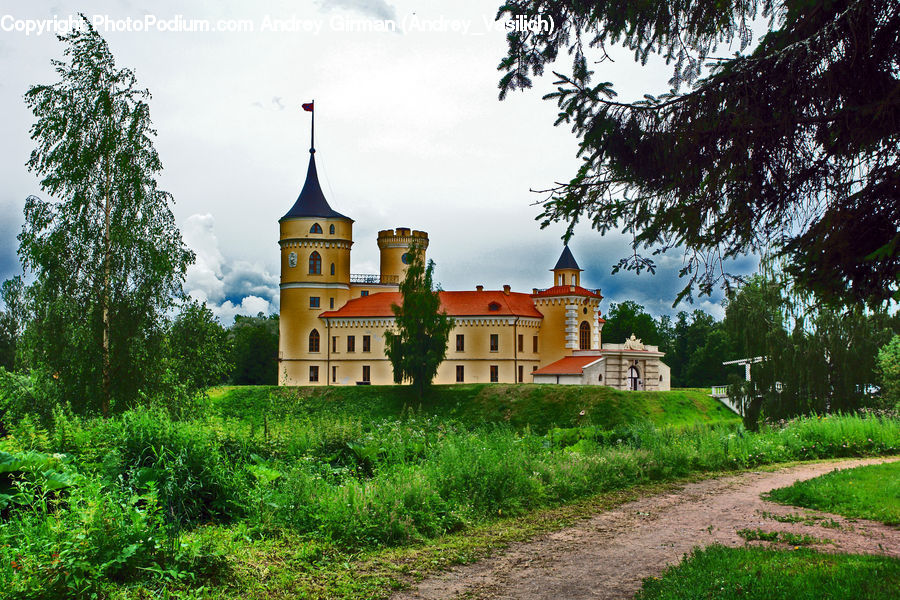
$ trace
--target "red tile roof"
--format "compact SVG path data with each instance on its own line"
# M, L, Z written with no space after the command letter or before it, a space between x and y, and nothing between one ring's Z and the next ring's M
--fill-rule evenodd
M558 285L530 295L533 297L556 296L573 296L571 295L594 297L603 299L601 295L595 291L584 288L580 286L563 285Z
M584 367L603 358L597 354L592 356L572 356L566 357L537 370L532 373L532 375L552 374L552 375L571 374L581 375Z
M522 293L512 292L508 295L501 291L439 291L442 309L452 316L520 316L538 318L544 317L535 307L530 295ZM402 304L400 292L381 292L350 300L341 308L321 313L321 318L359 317L393 317L392 304ZM500 308L491 312L488 306L495 302Z

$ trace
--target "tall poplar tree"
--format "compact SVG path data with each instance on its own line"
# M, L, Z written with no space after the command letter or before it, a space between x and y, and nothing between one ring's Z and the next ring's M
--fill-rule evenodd
M19 255L25 268L35 273L30 297L35 321L28 326L33 363L42 367L57 381L63 397L79 409L101 411L105 416L116 403L127 404L154 387L155 369L163 344L163 321L175 297L181 296L185 271L194 256L184 245L170 208L173 196L157 187L156 178L163 168L152 142L156 134L151 124L148 103L151 93L138 87L133 70L117 67L107 43L84 17L80 28L58 38L67 45L63 60L53 60L58 82L32 86L24 98L36 118L30 134L36 145L27 166L40 177L41 188L53 201L30 196L25 204L25 223L19 238Z
M426 267L424 253L413 247L408 252L409 262L406 275L400 285L402 304L391 306L396 318L396 331L386 331L386 353L393 366L394 382L399 383L409 379L420 398L431 383L446 355L449 334L455 322L441 309L439 293L434 290L433 279L434 262L429 260Z

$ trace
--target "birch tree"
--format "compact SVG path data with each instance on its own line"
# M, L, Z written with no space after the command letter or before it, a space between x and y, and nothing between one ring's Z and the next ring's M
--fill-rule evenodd
M108 415L115 403L128 404L154 387L154 365L163 346L163 320L174 299L181 295L185 271L194 256L184 245L171 210L172 196L158 188L156 178L163 168L152 142L156 134L149 117L149 91L138 86L133 70L118 67L106 42L84 17L80 28L58 38L66 45L64 60L53 60L58 82L30 87L24 99L36 118L30 134L36 145L26 165L40 177L40 187L49 199L30 196L25 204L25 223L19 238L19 255L25 268L35 275L30 295L35 320L31 325L32 359L57 381L62 396L78 407Z

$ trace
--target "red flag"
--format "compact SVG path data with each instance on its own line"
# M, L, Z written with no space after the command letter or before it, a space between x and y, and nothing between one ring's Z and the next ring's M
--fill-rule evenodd
M304 111L312 112L314 107L314 103L305 103L301 105Z

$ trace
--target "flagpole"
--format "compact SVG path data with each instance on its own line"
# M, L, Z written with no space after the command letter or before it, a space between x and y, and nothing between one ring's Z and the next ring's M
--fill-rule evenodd
M309 111L311 112L312 125L311 126L311 143L310 152L313 153L315 152L314 143L314 114L315 116L314 107L314 99L312 105L313 110Z

